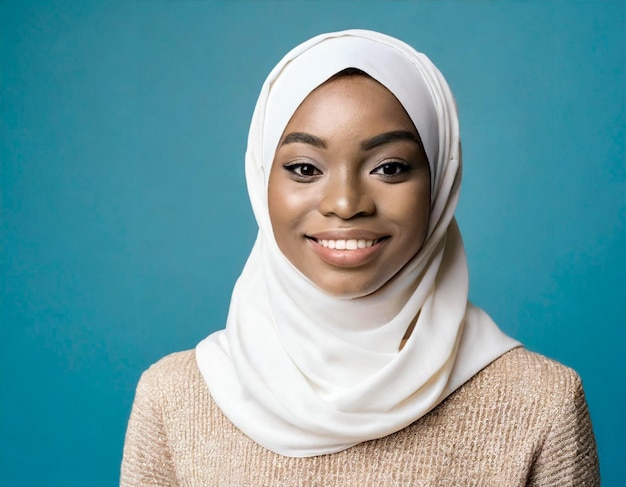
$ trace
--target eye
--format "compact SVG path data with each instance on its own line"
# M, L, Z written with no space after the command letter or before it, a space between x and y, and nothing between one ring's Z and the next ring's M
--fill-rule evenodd
M284 168L295 176L301 179L306 179L313 178L322 174L320 170L312 164L308 163L294 163L290 164L283 165Z
M383 175L381 176L389 177L401 175L409 170L409 164L399 161L392 161L390 162L385 162L376 167L370 174Z

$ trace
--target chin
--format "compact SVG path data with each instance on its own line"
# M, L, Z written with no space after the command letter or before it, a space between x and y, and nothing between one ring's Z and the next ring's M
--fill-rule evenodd
M382 285L372 284L366 286L354 287L354 282L343 285L336 283L315 283L317 287L325 293L335 298L344 300L360 298L372 294L382 287Z

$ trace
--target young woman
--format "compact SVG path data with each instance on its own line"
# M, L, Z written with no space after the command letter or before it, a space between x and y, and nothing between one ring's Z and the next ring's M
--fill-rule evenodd
M294 49L275 67L264 84L252 120L246 156L246 178L260 233L233 292L226 328L207 337L195 350L169 355L146 371L139 382L127 433L122 470L122 485L342 486L379 485L598 485L599 479L595 442L580 380L574 371L522 348L519 343L503 334L485 312L467 302L468 276L463 244L454 217L461 179L461 154L457 115L453 97L442 75L426 57L398 40L375 32L353 30L317 36Z

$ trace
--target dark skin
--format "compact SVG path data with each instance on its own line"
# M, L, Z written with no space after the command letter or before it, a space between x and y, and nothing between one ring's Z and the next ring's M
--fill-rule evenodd
M349 298L367 295L382 287L419 251L425 239L430 215L430 178L428 162L417 132L410 118L398 100L381 84L369 77L357 75L333 78L313 91L296 110L284 131L277 149L270 174L268 196L269 210L275 237L280 249L293 265L325 292L336 297Z

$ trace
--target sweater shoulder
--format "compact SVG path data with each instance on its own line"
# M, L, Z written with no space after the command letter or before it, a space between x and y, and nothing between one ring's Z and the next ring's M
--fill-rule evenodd
M522 347L517 347L507 352L490 364L487 368L493 367L495 371L499 370L518 375L533 375L562 377L573 376L577 377L579 375L571 368L545 356Z
M181 387L197 383L201 381L201 376L195 358L195 350L186 350L170 354L162 358L152 365L142 374L138 388L152 390L157 390L161 393L166 393Z
M149 367L148 371L152 373L160 374L187 368L196 364L195 359L195 349L190 349L188 350L180 351L169 354L163 357Z
M576 395L583 389L579 375L573 369L545 356L528 350L522 347L518 347L506 353L484 368L473 380L487 384L491 387L498 383L510 393L527 394L532 396L541 395L550 395L554 398L565 395L569 396Z

